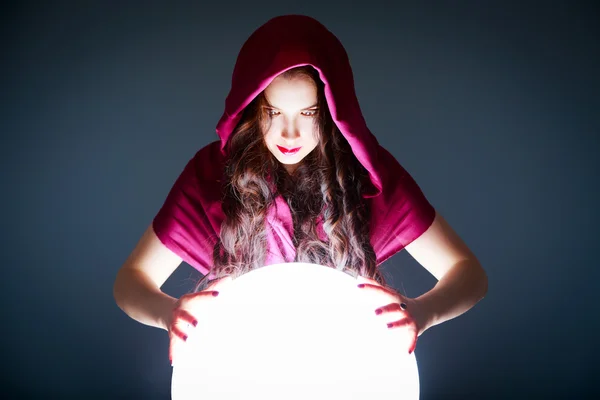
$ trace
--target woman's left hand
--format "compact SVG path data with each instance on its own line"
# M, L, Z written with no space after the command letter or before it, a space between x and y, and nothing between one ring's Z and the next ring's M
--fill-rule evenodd
M390 316L394 316L393 321L387 324L389 329L401 329L405 331L410 339L408 345L408 353L411 354L415 350L418 336L419 336L421 327L419 321L418 305L414 300L403 296L389 288L374 284L366 283L362 283L357 286L362 290L376 290L390 295L395 301L376 309L375 314L379 316L384 316L389 320ZM397 314L397 320L394 318Z

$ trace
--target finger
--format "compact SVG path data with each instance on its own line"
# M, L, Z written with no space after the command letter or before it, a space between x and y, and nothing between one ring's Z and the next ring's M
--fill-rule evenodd
M408 353L409 355L413 353L416 348L418 337L418 333L417 335L416 329L415 331L411 345Z
M178 352L176 349L184 343L179 337L172 335L171 334L169 345L169 360L171 364L171 366L174 366L177 361L175 356Z
M175 350L177 347L182 345L186 341L188 337L188 333L180 328L181 323L177 324L173 324L170 329L169 334L169 360L172 367L174 364L174 356L177 352Z
M393 296L397 296L397 293L394 291L389 289L382 286L366 283L362 283L357 285L358 288L371 290L373 289L389 294Z
M182 297L182 306L184 303L186 307L192 306L200 302L206 301L206 299L218 296L219 292L217 291L211 291L208 290L195 293L185 295L185 298Z
M169 352L168 350L169 356L169 361L172 367L174 364L174 350L176 343L176 341L180 340L174 333L173 334L169 334Z
M379 315L379 314L383 314L391 312L400 312L405 311L404 307L403 309L400 303L392 303L387 305L386 305L379 308L375 310L375 313Z
M388 328L392 329L410 326L413 324L413 321L408 318L404 318L402 319L397 321L391 322L387 324Z
M177 324L173 324L170 328L170 333L177 338L185 342L187 339L189 335L189 333L181 327L181 323Z
M412 354L416 348L418 337L418 333L416 327L416 325L414 321L408 318L405 318L400 320L389 323L387 325L389 329L395 329L403 327L407 327L409 326L414 329L411 329L412 333L409 347L408 354Z
M173 311L173 317L171 325L169 327L169 332L180 339L186 341L190 333L190 329L196 328L198 322L197 318L186 310L184 309L178 308Z
M169 361L171 366L173 366L173 344L174 339L170 337L169 346Z
M187 310L179 308L174 312L174 319L175 323L179 322L177 320L187 323L195 327L197 326L198 322L196 318L190 313Z

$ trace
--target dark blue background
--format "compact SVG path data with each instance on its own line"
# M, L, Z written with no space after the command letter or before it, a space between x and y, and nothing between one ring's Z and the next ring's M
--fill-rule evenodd
M2 391L18 398L169 398L171 373L166 332L139 324L120 311L111 296L114 276L161 205L184 164L201 147L217 138L214 128L221 115L237 52L250 33L273 16L296 12L316 17L339 37L350 55L359 100L369 127L419 183L424 192L478 256L489 276L489 295L465 315L430 329L420 338L416 353L420 368L422 399L591 398L600 393L597 384L599 277L598 251L600 63L600 15L594 2L399 2L366 2L324 5L320 1L286 2L253 1L243 2L124 2L94 1L16 2L2 11L1 119L2 255ZM415 297L434 286L434 279L403 251L384 264L397 290ZM163 287L173 297L185 293L200 275L184 263Z

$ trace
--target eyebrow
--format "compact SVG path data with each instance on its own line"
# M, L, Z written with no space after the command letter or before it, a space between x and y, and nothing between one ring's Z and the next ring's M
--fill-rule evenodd
M304 108L301 109L304 110L305 110L317 107L318 105L318 103L316 103L308 107ZM272 105L265 99L267 105L265 106L269 108L280 109Z

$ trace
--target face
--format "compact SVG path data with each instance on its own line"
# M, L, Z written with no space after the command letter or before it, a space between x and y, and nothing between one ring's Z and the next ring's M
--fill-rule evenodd
M293 173L298 163L316 147L318 143L315 121L317 117L317 88L315 83L308 77L301 75L289 79L277 76L263 92L267 101L265 112L268 116L268 123L271 125L266 128L265 137L266 144L271 153L285 166L289 173Z

